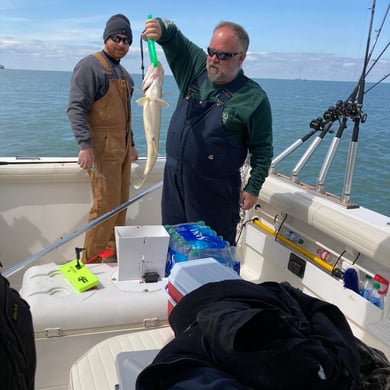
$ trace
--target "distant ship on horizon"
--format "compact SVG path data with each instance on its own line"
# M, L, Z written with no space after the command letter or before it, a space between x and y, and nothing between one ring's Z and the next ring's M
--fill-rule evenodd
M5 69L4 65L0 64L0 69Z

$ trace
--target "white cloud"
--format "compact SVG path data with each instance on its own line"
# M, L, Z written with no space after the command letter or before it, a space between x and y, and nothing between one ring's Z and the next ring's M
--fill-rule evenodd
M103 41L95 38L101 34L93 30L81 33L77 26L80 21L76 21L73 29L67 29L65 34L61 32L61 28L55 29L53 25L49 33L45 25L44 32L35 32L34 40L28 39L28 34L16 37L10 35L0 35L0 63L7 68L18 69L47 70L54 70L71 71L75 65L82 57L102 49ZM347 58L339 57L329 53L308 53L248 52L244 65L245 72L249 77L260 78L326 80L349 81L356 81L360 75L363 63L362 59ZM135 42L122 62L131 73L141 73L141 60L139 43ZM368 81L376 82L390 71L390 59L382 59L369 74ZM168 74L170 73L162 52L158 47L158 54ZM147 50L145 46L145 67L148 63ZM82 42L74 38L78 35L82 38Z

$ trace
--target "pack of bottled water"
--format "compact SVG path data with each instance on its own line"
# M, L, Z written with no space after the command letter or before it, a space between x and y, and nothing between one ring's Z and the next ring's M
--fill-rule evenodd
M166 275L168 276L174 264L179 262L209 257L212 257L224 265L234 269L238 274L240 270L240 265L236 255L236 248L230 245L230 243L224 240L222 236L218 236L216 232L204 223L204 221L193 222L174 225L166 225L165 228L170 236L166 267Z

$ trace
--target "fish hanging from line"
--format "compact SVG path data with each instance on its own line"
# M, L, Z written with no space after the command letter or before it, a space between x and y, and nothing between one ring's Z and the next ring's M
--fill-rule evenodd
M146 178L154 166L155 163L158 156L158 151L160 134L161 114L161 107L167 107L168 103L161 99L162 95L162 91L164 71L160 61L156 68L152 63L149 67L144 78L142 85L143 94L145 96L136 100L137 104L143 107L143 119L147 149L147 160L142 178L137 183L133 184L135 189L139 189L144 183Z

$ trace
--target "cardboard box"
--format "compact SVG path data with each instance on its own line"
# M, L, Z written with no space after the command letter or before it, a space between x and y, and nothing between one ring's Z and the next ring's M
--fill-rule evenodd
M169 235L165 228L161 225L155 226L119 226L115 227L115 231L118 265L118 281L141 279L146 272L156 272L161 280L165 274L165 268L169 242Z
M168 315L173 308L182 298L186 294L207 283L240 278L236 271L223 265L213 258L206 258L186 261L175 264L168 278L168 283L167 290L168 294L171 299L168 299Z

